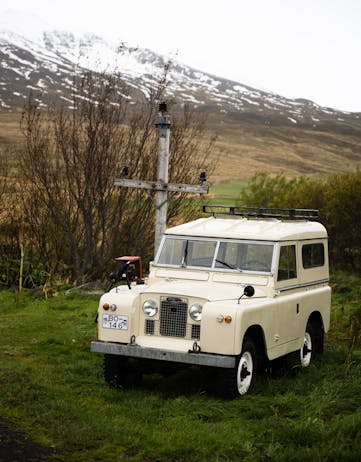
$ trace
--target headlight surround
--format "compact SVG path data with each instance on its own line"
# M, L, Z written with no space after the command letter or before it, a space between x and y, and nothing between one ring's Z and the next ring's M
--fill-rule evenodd
M158 306L155 300L149 299L144 302L142 308L145 315L152 317L156 315L158 311Z
M196 303L192 305L189 310L189 314L192 320L195 321L201 321L202 315L202 310L203 306L198 303Z

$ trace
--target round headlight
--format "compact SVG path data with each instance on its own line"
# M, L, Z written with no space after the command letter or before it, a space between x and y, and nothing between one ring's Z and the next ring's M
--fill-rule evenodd
M150 316L155 316L158 310L158 308L157 303L153 300L149 299L151 300L146 300L143 304L143 311L145 315Z
M202 305L198 304L194 304L190 307L189 312L189 314L193 321L200 321L202 317Z

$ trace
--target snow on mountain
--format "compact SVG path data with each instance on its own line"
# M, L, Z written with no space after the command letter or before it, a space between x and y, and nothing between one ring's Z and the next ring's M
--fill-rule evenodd
M30 11L18 11L10 9L2 13L0 17L0 31L7 33L11 36L13 34L20 36L26 37L26 39L35 42L41 42L44 31L52 29L52 26L37 16L37 15Z
M41 21L22 17L16 14L16 25L11 19L13 13L9 13L8 17L3 17L0 22L0 108L7 110L22 106L30 90L40 90L44 105L44 94L50 98L54 96L65 99L71 88L73 75L79 68L100 72L119 72L126 83L146 95L156 84L157 80L163 74L165 65L170 61L169 57L163 56L146 49L130 47L123 43L112 43L92 34L77 35L71 32L55 30ZM181 102L189 102L214 114L217 113L234 120L245 119L256 119L267 125L274 122L295 125L301 123L316 126L322 118L332 119L347 118L350 114L321 107L310 101L304 100L292 100L273 93L261 91L237 82L233 82L195 69L171 59L169 76L168 94ZM353 113L352 117L360 117Z

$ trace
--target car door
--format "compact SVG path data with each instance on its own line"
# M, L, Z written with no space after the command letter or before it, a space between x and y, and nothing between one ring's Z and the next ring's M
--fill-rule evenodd
M277 302L276 312L278 332L277 332L279 344L294 341L298 336L298 331L297 327L299 322L300 304L300 295L298 285L299 281L297 255L297 242L288 242L280 245L279 250L279 255L276 279L276 285L278 289L279 296Z

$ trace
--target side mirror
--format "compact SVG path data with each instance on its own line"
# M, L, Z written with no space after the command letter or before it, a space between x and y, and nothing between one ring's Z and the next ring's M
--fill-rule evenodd
M245 287L244 288L243 296L244 294L247 297L252 297L254 295L255 291L254 287L249 285Z

